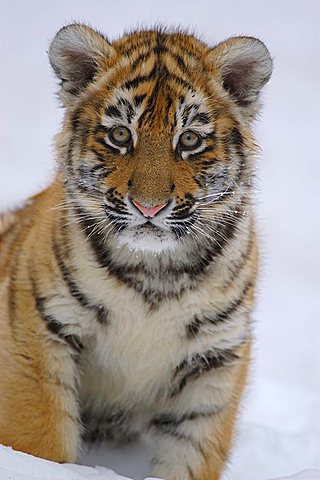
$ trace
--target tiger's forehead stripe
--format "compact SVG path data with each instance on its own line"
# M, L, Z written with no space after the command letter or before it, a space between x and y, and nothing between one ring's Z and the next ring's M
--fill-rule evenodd
M138 137L137 134L137 123L143 111L142 105L145 95L136 95L130 90L123 88L116 90L108 103L108 105L105 109L101 124L108 130L116 126L125 126L130 129L132 136L134 146L136 146ZM105 140L108 144L108 136L106 136ZM123 148L123 154L127 151Z
M118 125L120 121L125 121L125 124L133 124L139 118L139 128L145 123L163 117L163 122L168 122L169 112L173 104L174 110L174 117L177 130L191 128L208 133L213 129L210 125L211 118L204 94L200 91L196 81L192 82L190 78L190 73L193 69L195 61L194 53L181 48L174 42L167 42L168 38L159 34L150 38L150 42L146 43L144 36L142 43L138 40L134 46L135 56L130 48L129 52L133 59L130 63L130 76L123 79L117 87L108 103L105 112L107 119L104 119L103 125ZM128 50L120 51L120 52L128 58ZM172 100L180 97L179 105ZM141 94L134 94L138 88ZM142 109L141 104L147 96ZM188 65L189 59L193 65Z
M130 90L123 88L115 91L106 108L103 116L102 123L106 128L111 128L118 125L132 126L137 129L140 117L147 112L148 106L142 104L147 95L136 95ZM183 131L191 128L200 133L207 134L212 133L212 120L204 98L201 94L194 91L187 92L185 96L180 98L175 110L176 129L179 134ZM172 106L167 104L167 108ZM164 121L168 120L164 117Z

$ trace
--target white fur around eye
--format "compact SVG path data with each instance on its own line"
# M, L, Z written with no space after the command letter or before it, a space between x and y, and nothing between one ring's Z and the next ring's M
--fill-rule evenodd
M208 109L206 100L200 92L193 92L189 91L185 96L184 102L178 105L176 109L176 132L173 138L172 144L174 150L176 149L180 136L187 131L190 130L199 135L204 136L211 133L213 130L213 126L211 123L207 124L202 124L196 120L192 120L193 113L201 113L208 114ZM190 116L184 124L183 117L183 112L186 107L191 107ZM202 146L199 146L199 149L192 151L193 152L197 152L201 150ZM192 109L193 105L198 107L196 111Z
M116 105L120 112L120 117L115 117L104 115L102 119L102 123L106 128L125 127L129 129L131 133L132 138L133 146L136 147L138 139L137 130L136 132L138 121L143 111L142 105L139 106L135 105L133 95L131 91L126 89L116 89L108 101L108 106L112 105ZM130 121L130 123L128 120L126 103L120 100L124 100L130 104L134 112ZM108 142L111 145L120 148L119 146Z
M118 149L121 155L125 155L127 153L127 149L126 147L122 147L113 143L107 134L104 138L105 143L109 145L114 148Z

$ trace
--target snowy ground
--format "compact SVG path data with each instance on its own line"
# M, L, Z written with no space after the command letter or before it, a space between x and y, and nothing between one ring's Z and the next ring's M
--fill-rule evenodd
M30 456L20 452L16 452L9 448L0 446L0 476L1 480L130 480L128 477L120 476L113 471L104 467L94 467L66 464L62 465ZM276 480L320 480L320 471L308 469L293 476L280 478ZM157 480L150 477L144 480Z
M55 83L45 55L49 41L59 27L72 20L83 20L99 28L111 37L120 35L124 28L161 22L193 27L209 41L215 42L233 34L255 35L266 42L275 60L274 77L265 91L263 115L255 131L263 152L258 166L260 179L257 206L263 250L263 267L260 284L260 296L255 314L257 343L254 368L240 420L237 445L225 479L261 480L287 475L310 468L320 469L320 307L319 295L320 275L320 227L319 218L320 166L318 150L320 97L319 90L320 65L319 58L319 37L320 3L316 0L297 1L291 0L260 2L256 0L239 1L187 0L176 1L124 0L120 3L108 1L58 0L54 2L2 0L0 26L1 69L0 84L1 117L0 140L0 208L10 206L38 190L48 182L53 170L52 138L61 123L62 113L53 94ZM81 460L86 465L105 465L124 475L137 479L147 477L148 443L142 443L120 450L102 448L88 451ZM4 457L0 450L0 467ZM11 477L20 480L28 480L24 477Z

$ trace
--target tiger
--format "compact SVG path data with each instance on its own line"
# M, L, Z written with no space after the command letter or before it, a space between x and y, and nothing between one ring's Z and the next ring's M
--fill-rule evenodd
M240 402L246 385L251 360L252 320L259 260L254 204L254 186L257 145L251 129L260 107L261 90L271 77L272 59L264 43L254 37L232 37L212 47L185 30L160 27L132 31L111 42L103 34L82 23L74 23L61 28L52 41L47 55L59 82L59 94L65 113L62 129L56 137L56 172L50 185L19 208L0 215L0 444L55 462L77 462L84 442L130 441L142 434L150 436L154 449L150 467L151 476L171 480L219 480L233 447Z

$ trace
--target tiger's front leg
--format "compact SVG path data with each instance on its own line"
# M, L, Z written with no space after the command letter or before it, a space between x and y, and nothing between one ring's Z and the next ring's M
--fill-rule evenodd
M4 298L0 293L0 321L0 443L30 454L58 462L76 462L80 441L80 428L76 382L76 363L79 347L72 337L64 336L59 330L59 323L44 311L45 299L34 296L31 290L26 286L23 291L10 293L10 304L6 309Z
M239 351L233 365L206 372L194 374L194 378L181 378L177 391L173 392L172 402L151 420L151 429L155 442L155 454L152 461L153 466L152 476L170 480L218 480L222 472L231 449L237 410L246 378L249 361L250 343L246 343Z

